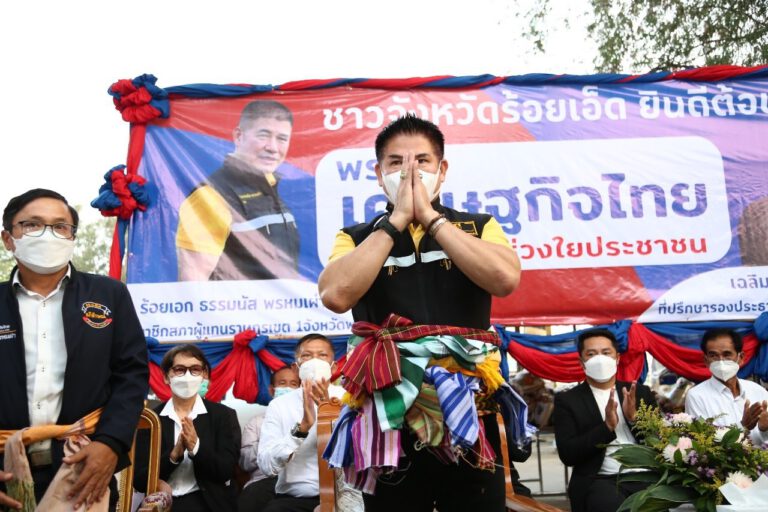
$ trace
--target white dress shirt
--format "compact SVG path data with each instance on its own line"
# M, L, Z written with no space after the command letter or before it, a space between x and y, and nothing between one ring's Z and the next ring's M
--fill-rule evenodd
M45 297L24 287L19 280L19 271L14 274L13 283L17 298L22 326L25 356L28 407L31 426L57 423L61 411L67 356L62 311L65 284L71 276L71 266L66 274L59 282L54 290ZM50 449L51 440L46 440L29 446L29 453Z
M629 426L626 422L618 395L618 391L616 391L615 400L617 412L618 420L615 430L616 438L607 446L603 462L598 474L603 475L613 475L618 474L621 464L611 455L618 449L620 444L637 444ZM590 386L592 392L603 420L605 420L605 410L609 400L611 391L616 389L614 387L607 389L602 389ZM624 472L639 471L636 469L626 468Z
M196 481L193 462L188 452L185 449L183 459L172 472L167 483L172 487L172 496L182 496L197 491L199 487ZM181 421L176 412L173 405L173 400L168 400L159 416L168 416L174 423L174 444L177 442L182 430ZM198 415L207 414L207 410L200 395L196 395L196 399L192 409L187 417L193 421ZM198 452L200 444L200 439L198 435L197 441L191 455L194 457Z
M685 406L686 413L694 417L712 418L717 417L713 423L719 426L730 426L735 425L740 427L746 401L749 400L751 404L768 400L768 391L757 383L746 380L738 379L740 392L738 396L734 397L730 389L718 379L713 377L697 385L689 390L686 397ZM756 425L749 435L755 446L760 447L763 443L768 442L768 431L762 433Z
M255 416L247 423L242 432L242 439L239 462L242 469L250 474L250 479L245 483L244 488L251 484L268 477L259 467L257 458L260 435L265 415L262 413Z
M258 465L265 474L270 476L277 475L276 493L289 495L295 497L313 497L319 495L319 470L317 460L317 422L311 427L305 439L294 437L290 433L293 428L303 418L303 391L301 387L290 392L275 398L271 401L267 409L262 427L257 457ZM340 398L344 392L342 387L331 385L329 389L329 396Z

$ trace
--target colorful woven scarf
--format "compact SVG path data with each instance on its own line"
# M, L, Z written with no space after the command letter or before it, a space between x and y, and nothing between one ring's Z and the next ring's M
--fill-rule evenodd
M346 377L345 388L355 397L366 391L368 394L391 387L401 382L401 370L399 353L397 343L405 341L411 341L428 336L437 336L441 335L458 336L484 341L498 345L500 340L495 332L460 327L433 325L415 325L411 320L392 313L381 326L367 322L355 322L352 327L352 332L364 339L349 356L341 374Z
M424 376L424 381L435 386L441 409L443 413L445 424L451 434L452 445L469 449L477 442L479 431L479 422L473 394L479 389L478 379L474 377L466 377L460 373L451 373L441 367L434 366L426 369Z

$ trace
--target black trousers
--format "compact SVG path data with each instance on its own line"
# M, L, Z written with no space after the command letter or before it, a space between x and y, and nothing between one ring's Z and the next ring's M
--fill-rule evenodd
M275 498L275 487L277 480L277 476L263 479L252 483L248 485L242 490L238 499L238 512L261 512L267 504Z
M277 494L273 500L262 510L265 512L313 512L315 508L320 504L319 496L306 498L300 498L282 494Z
M629 482L617 484L617 476L602 476L598 475L590 484L587 492L586 501L586 510L590 512L615 512L626 498L633 494L646 488L650 484L643 482Z
M214 512L209 507L202 495L201 491L197 491L180 496L173 497L172 511L176 512Z
M405 459L401 459L401 468L390 474L381 476L377 481L375 495L363 495L366 512L431 512L436 509L441 512L505 512L505 495L503 461L500 450L499 433L495 414L482 416L487 437L496 455L496 471L479 470L462 460L458 465L441 463L434 455L425 450L414 450L415 437L411 432L404 430L401 436Z

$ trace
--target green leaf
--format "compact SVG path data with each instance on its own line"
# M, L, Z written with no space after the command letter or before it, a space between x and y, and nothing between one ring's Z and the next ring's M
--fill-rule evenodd
M661 499L677 503L683 503L690 502L699 496L694 490L681 486L658 485L649 490L649 497Z
M655 471L644 471L640 472L624 472L619 475L619 480L621 483L628 482L643 482L654 483L658 482L660 478L660 474Z
M729 430L722 438L722 446L728 446L734 443L738 438L742 431L739 427L734 427Z
M657 467L656 456L656 451L649 447L641 445L630 445L620 448L611 455L624 466L632 468L640 468L644 467L653 468Z

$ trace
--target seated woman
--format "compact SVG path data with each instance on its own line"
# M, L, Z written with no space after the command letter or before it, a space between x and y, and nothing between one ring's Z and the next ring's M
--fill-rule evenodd
M178 345L167 352L161 363L165 381L171 387L172 399L154 409L160 417L162 429L159 477L171 486L174 512L236 512L236 491L233 479L240 446L240 430L235 411L223 405L202 399L198 393L202 383L210 374L210 365L201 350L193 344ZM146 438L137 442L137 466L134 484L140 492L146 484L147 467L146 460L141 461L140 456L146 454Z

